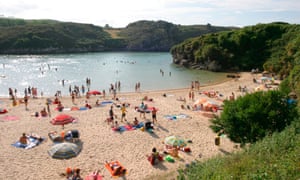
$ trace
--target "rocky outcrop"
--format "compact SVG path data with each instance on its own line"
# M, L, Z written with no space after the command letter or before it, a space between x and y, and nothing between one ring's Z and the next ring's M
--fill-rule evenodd
M200 63L194 62L194 60L187 59L183 58L180 57L182 56L174 56L173 54L173 63L179 65L179 66L183 66L188 68L202 70L207 70L216 72L218 71L222 71L222 66L218 63L216 61L212 61L208 60L204 62Z

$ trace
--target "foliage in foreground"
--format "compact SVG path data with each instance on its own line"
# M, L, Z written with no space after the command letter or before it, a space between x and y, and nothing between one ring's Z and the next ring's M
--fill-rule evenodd
M296 107L296 103L290 103L287 98L285 94L280 91L272 91L264 92L260 91L260 92L251 93L239 98L234 101L224 101L224 109L220 117L213 118L211 127L215 132L219 133L221 132L227 134L230 139L235 142L244 144L247 143L253 143L264 138L264 137L277 131L281 131L293 121L298 115Z
M244 151L224 157L217 157L204 162L196 163L188 168L178 170L179 173L178 180L191 179L191 180L198 179L220 179L224 180L229 179L253 179L257 180L264 179L299 179L300 177L300 135L300 119L298 119L283 131L275 133L252 145Z

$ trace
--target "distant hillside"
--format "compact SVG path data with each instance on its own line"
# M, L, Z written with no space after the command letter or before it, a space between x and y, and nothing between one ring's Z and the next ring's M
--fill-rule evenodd
M0 18L0 54L30 54L53 53L99 52L104 51L169 51L171 47L187 38L198 36L207 33L232 29L233 28L217 27L209 25L200 25L186 26L176 25L163 21L140 21L130 24L125 28L118 28L118 29L96 26L89 24L84 24L67 22L63 22L52 20L29 20L9 18Z
M176 25L168 22L162 21L136 21L138 22L131 23L125 28L120 31L120 35L127 40L127 44L126 49L132 51L169 51L172 46L179 43L188 38L195 37L205 34L210 33L229 30L236 29L231 27L221 27L211 26L210 24L204 25L192 25L188 26Z
M106 50L106 41L111 38L108 33L107 33L100 27L88 24L71 23L46 20L25 20L0 18L0 54L25 54L48 53L82 52L98 51L102 51Z

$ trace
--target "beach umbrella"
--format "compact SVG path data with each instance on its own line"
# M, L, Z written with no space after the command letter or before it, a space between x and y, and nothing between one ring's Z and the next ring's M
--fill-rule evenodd
M175 135L167 137L166 137L164 141L165 144L168 145L172 146L181 147L186 146L187 143L186 142L184 139L178 136L173 136Z
M86 92L90 95L101 95L101 92L96 90L91 90L93 91Z
M80 153L81 149L81 147L74 143L64 142L63 143L59 143L54 145L48 150L48 154L53 158L58 159L69 159L73 157L75 157Z
M56 125L62 125L64 127L65 124L68 124L74 122L76 119L73 117L69 115L65 114L60 114L58 115L50 121L51 124Z

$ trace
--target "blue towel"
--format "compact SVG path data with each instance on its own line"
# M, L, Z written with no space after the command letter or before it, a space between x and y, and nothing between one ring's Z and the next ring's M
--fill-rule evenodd
M19 148L29 149L34 147L38 145L44 141L44 139L43 137L41 141L40 141L34 138L30 137L29 136L28 141L30 143L26 144L23 144L18 141L12 144L12 146Z
M141 122L137 125L133 127L138 128L140 128L144 126L144 124L145 123Z

